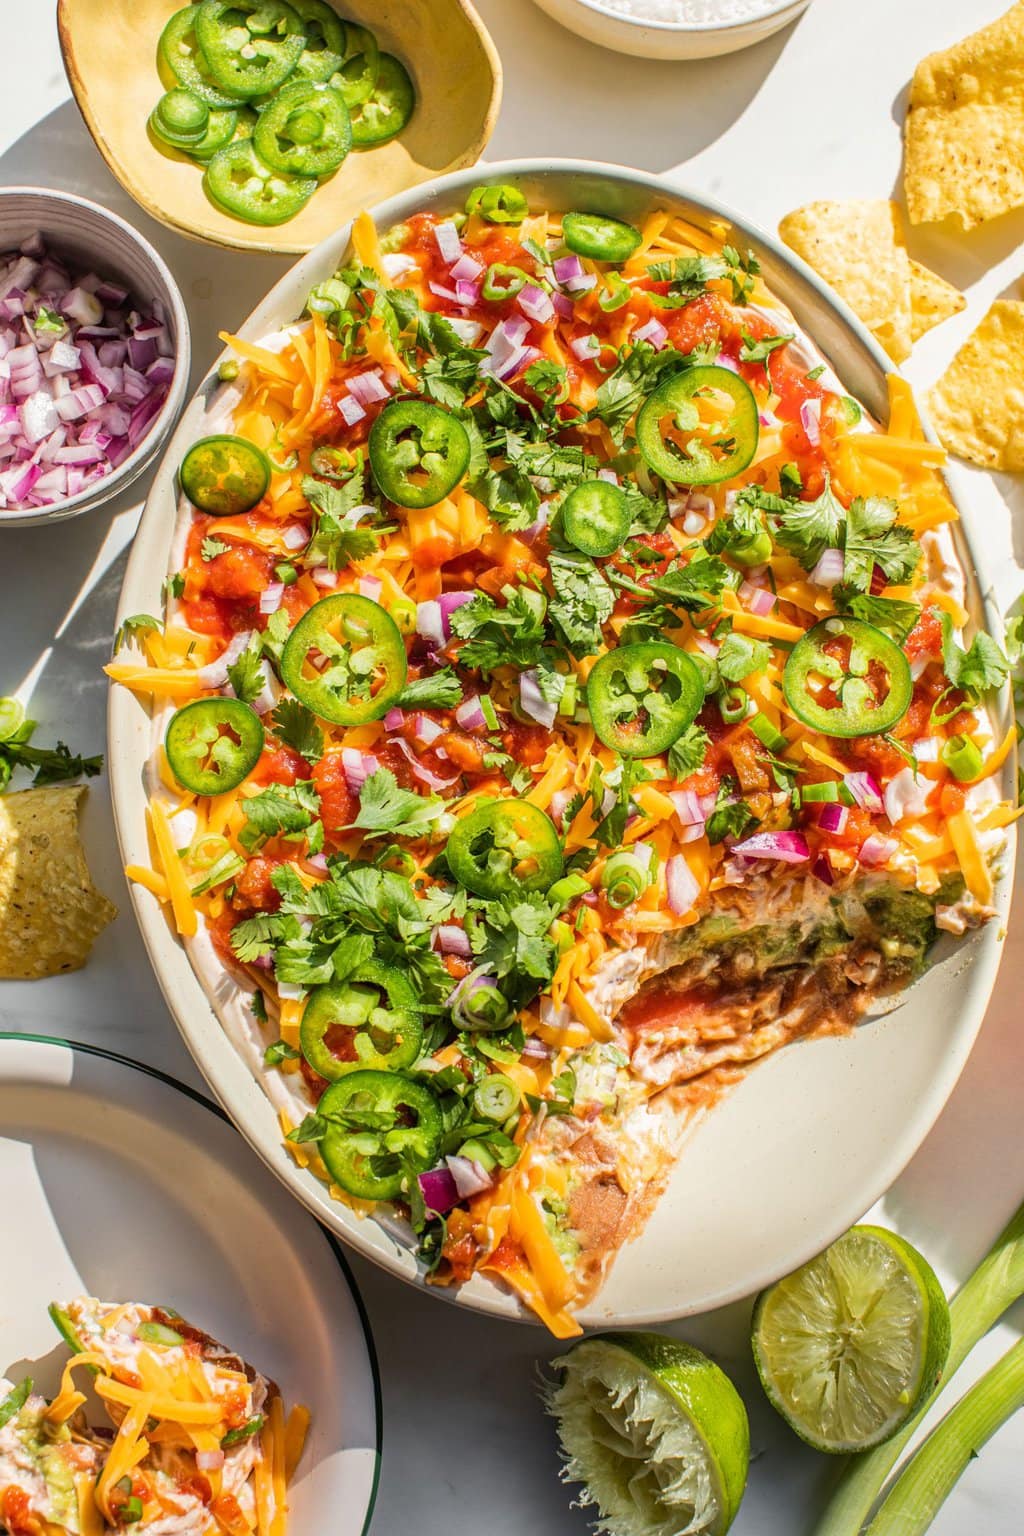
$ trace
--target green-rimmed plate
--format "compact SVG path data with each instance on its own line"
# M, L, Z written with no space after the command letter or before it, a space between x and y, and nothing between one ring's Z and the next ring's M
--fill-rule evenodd
M172 1305L280 1383L286 1402L305 1401L312 1414L309 1441L290 1493L289 1536L319 1536L328 1524L332 1536L362 1536L368 1528L379 1476L381 1396L372 1338L355 1284L337 1244L283 1190L208 1099L161 1073L98 1048L31 1036L1 1034L0 1039L0 1179L4 1208L4 1276L0 1314L0 1374L16 1380L30 1373L44 1392L55 1392L66 1350L57 1344L46 1302L86 1292L108 1300L140 1299Z

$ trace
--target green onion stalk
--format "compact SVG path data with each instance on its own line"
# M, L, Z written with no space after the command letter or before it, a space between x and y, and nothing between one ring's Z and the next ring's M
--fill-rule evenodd
M1024 1340L1020 1340L974 1385L938 1425L904 1467L867 1530L866 1536L922 1536L972 1459L1009 1417L1024 1405Z
M951 1346L943 1377L919 1410L897 1434L878 1447L850 1459L813 1536L858 1536L878 1499L889 1475L928 1409L980 1339L1024 1293L1024 1206L1020 1208L950 1304ZM871 1536L892 1536L905 1528L893 1525L880 1528L871 1527ZM959 1423L973 1425L973 1415L985 1412L974 1402ZM1002 1406L1002 1417L1008 1417L1018 1404L1007 1397ZM907 1536L926 1526L906 1526ZM941 1446L937 1455L946 1458Z

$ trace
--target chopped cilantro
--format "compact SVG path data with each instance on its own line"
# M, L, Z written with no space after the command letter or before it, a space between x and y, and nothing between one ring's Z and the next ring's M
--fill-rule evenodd
M742 344L739 354L739 362L744 363L765 363L772 352L795 339L794 334L771 336L756 340L746 332L742 332Z
M309 565L325 564L332 572L345 568L354 560L363 559L378 547L378 535L374 530L360 525L365 512L365 478L361 468L342 485L332 484L307 475L302 480L302 493L316 514L315 529L303 556Z
M615 604L615 593L593 560L582 554L552 551L549 557L549 570L555 594L549 609L549 617L573 655L578 658L596 653L603 646L602 626L610 616Z
M718 674L727 681L738 683L754 673L764 671L771 659L771 648L768 644L733 631L726 635L719 648L715 661Z
M757 823L757 818L745 801L735 798L737 787L735 780L726 776L721 782L717 795L715 807L706 825L706 834L711 844L719 844L727 838L738 838L753 824Z
M387 769L379 769L367 777L360 791L360 808L353 825L373 837L384 833L422 838L431 832L445 804L437 795L425 796L399 787L394 775Z
M323 755L324 747L323 733L312 711L297 700L285 697L277 706L271 716L273 732L279 739L312 764L316 764Z
M790 501L777 511L778 525L775 535L778 544L797 559L805 570L812 570L827 547L840 547L846 515L844 507L832 491L827 475L824 488L818 497L809 501Z
M238 839L250 853L274 836L294 837L305 832L311 825L319 810L319 798L313 785L308 780L298 780L295 785L270 785L255 795L240 801L247 822Z
M227 669L228 679L237 698L245 703L250 704L258 698L264 687L266 681L263 668L260 642L256 640L247 647Z
M710 738L706 730L694 721L688 728L670 747L668 753L668 765L670 773L678 780L685 779L698 771L703 765L710 742Z
M944 670L953 688L961 690L971 698L978 699L985 694L1001 687L1009 675L1009 663L1001 648L991 636L981 630L976 634L969 649L965 651L954 638L951 616L943 611L941 618L943 637L942 653Z
M115 654L125 643L132 643L135 639L148 632L162 633L163 629L162 621L148 614L137 614L125 618L119 626L115 634L113 646Z
M910 528L896 525L897 507L895 502L881 497L857 498L852 502L847 514L844 553L844 585L866 593L870 588L876 564L882 570L888 582L899 584L907 582L912 578L920 561L921 551Z
M301 1059L301 1053L282 1039L278 1039L267 1047L264 1053L263 1060L265 1065L272 1067L280 1065L282 1062ZM258 994L262 999L262 994Z
M902 643L915 625L920 615L920 610L917 603L850 591L844 586L838 586L832 590L837 609L890 634L898 643Z
M204 562L209 562L230 549L230 545L215 536L203 538L201 546L201 557Z
M548 607L544 593L531 587L509 585L502 589L504 607L486 594L478 592L470 602L462 605L451 614L453 635L465 641L458 654L459 664L490 672L503 665L512 665L521 670L536 665L540 658L545 637L544 619Z
M402 709L426 708L453 709L461 702L463 695L462 687L452 668L447 667L408 682L393 706Z

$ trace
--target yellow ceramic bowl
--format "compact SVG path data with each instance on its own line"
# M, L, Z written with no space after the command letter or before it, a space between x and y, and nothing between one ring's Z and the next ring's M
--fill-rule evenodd
M239 249L298 254L309 250L364 208L442 174L475 163L489 140L501 102L501 67L493 42L468 0L346 0L337 8L347 18L372 28L383 50L398 56L408 68L417 90L417 107L407 127L395 140L369 151L351 153L336 174L319 188L305 208L289 222L272 228L248 223L220 211L204 194L202 169L186 158L158 148L147 131L148 116L165 88L158 73L156 50L163 27L184 0L58 0L58 22L64 62L78 106L103 157L124 188L152 216L189 237Z

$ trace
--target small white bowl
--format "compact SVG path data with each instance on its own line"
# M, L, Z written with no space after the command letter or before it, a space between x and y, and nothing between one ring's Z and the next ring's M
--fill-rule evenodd
M48 248L81 271L96 271L100 276L122 282L143 308L155 299L161 302L174 345L175 373L162 408L136 448L115 470L75 495L39 508L0 510L0 527L37 525L76 516L104 504L134 482L152 462L178 420L188 389L191 358L189 323L182 296L170 272L157 251L122 218L94 202L61 191L27 187L0 188L0 254L17 249L31 234L40 233Z
M811 0L779 0L758 14L737 21L671 22L651 20L627 15L610 7L607 0L535 0L541 9L558 22L581 37L612 50L644 58L671 60L697 59L727 54L749 46L775 33L797 17Z

